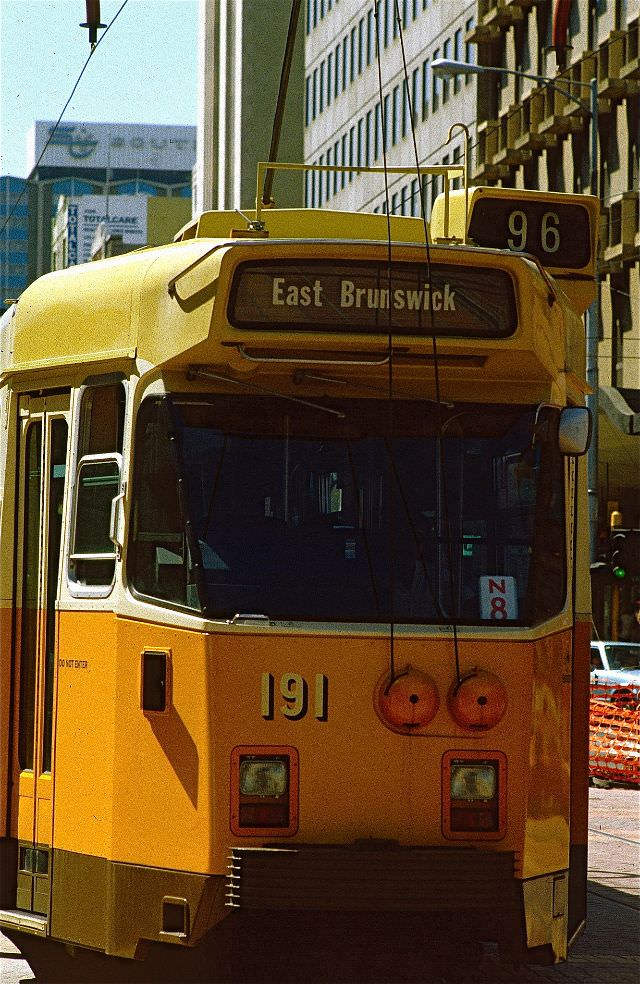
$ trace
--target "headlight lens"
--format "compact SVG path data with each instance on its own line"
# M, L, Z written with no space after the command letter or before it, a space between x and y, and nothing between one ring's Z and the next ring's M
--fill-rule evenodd
M469 802L488 801L495 797L497 786L496 766L485 764L472 765L468 764L458 764L454 762L451 767L450 794L452 800L460 800Z
M278 797L284 795L287 789L287 767L285 761L274 759L246 759L240 763L239 783L241 795L261 797Z

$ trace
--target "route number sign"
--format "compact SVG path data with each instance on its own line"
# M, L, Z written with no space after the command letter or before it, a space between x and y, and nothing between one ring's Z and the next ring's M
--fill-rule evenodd
M480 576L479 581L481 619L497 621L513 620L518 618L517 597L515 577L502 575Z
M544 199L508 197L499 198L488 195L479 195L474 199L469 224L469 237L478 246L509 250L533 254L545 266L572 269L582 269L591 261L591 242L590 215L588 207L578 202L555 201L548 197Z

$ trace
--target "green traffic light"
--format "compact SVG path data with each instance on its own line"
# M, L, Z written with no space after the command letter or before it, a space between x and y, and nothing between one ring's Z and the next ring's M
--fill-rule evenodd
M626 572L625 568L621 567L615 567L613 570L613 576L618 579L623 580L626 576Z

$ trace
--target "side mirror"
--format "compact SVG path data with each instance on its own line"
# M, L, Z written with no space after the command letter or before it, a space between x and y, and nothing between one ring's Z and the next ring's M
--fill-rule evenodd
M567 456L580 456L586 454L590 443L592 422L590 410L585 407L568 407L561 410L558 429L558 445L560 453Z

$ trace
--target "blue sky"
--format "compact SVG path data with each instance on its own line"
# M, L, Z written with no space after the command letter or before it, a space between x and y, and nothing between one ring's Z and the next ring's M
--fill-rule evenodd
M94 53L63 120L102 122L129 122L195 125L197 105L197 36L198 0L129 0ZM57 120L90 52L87 30L78 27L86 18L85 0L0 0L0 175L27 176L27 134L34 120ZM101 21L110 25L124 0L101 0Z

